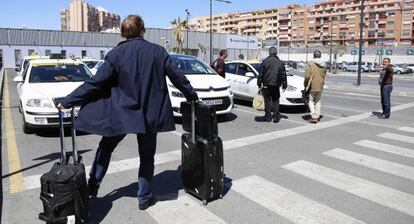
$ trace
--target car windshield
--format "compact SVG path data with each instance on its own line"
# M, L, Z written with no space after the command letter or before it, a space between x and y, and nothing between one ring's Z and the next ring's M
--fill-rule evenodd
M62 64L58 65L45 65L33 66L31 70L29 79L29 83L40 83L63 82L82 82L87 80L91 78L92 76L88 69L84 65L80 64L79 65L71 64L69 65Z
M93 67L97 69L98 69L103 65L104 61L100 61Z
M187 75L208 74L212 74L210 75L216 74L214 70L209 66L193 57L179 56L171 56L171 61L174 69L175 69Z
M251 65L258 73L259 71L260 73L261 63L252 63Z
M87 66L87 67L91 69L92 68L99 62L97 61L86 61L84 62Z

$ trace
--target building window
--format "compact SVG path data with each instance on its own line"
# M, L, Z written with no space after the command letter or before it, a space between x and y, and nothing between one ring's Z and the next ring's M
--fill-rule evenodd
M368 31L368 37L371 38L375 37L375 33L377 32L374 31Z
M61 59L66 59L66 50L61 50Z
M387 26L394 26L394 21L388 21L387 24Z
M410 36L410 32L411 34L410 30L404 30L402 33L403 36Z
M81 57L83 58L87 57L87 50L82 50L81 53Z
M394 30L388 30L387 33L389 35L393 35L394 34Z
M386 25L384 24L379 24L378 27L380 29L382 29L386 27Z
M28 56L34 55L35 51L33 49L29 49L28 52Z
M104 60L105 56L105 52L106 51L102 50L100 52L100 59L103 60Z
M393 17L395 16L395 12L390 12L389 11L388 16Z
M22 57L21 56L21 50L19 49L15 49L15 63L16 67L19 67L21 62Z
M51 54L51 50L50 49L46 49L45 52L45 56L50 56Z
M347 15L341 15L340 17L340 21L346 21L347 17Z
M370 21L369 24L369 28L376 28L376 22L374 21Z

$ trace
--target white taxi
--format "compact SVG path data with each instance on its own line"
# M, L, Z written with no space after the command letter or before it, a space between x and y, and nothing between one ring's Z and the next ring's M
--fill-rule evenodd
M24 133L33 133L36 128L54 126L58 125L58 111L54 103L69 94L86 80L92 77L91 73L84 63L72 60L49 60L31 60L23 71L21 76L15 76L14 81L18 83L17 87L19 98L19 107L22 117L22 125ZM64 122L70 122L69 113L64 117ZM79 109L75 108L75 115Z
M233 61L229 62L226 62L225 71L225 75L226 79L230 84L234 94L235 98L246 100L251 100L258 94L257 78L259 74L261 63L257 61L253 61L249 62L245 61ZM304 106L304 102L302 98L302 91L304 88L303 84L305 79L299 76L292 75L287 72L287 80L288 86L285 92L281 91L280 100L280 105L293 106Z
M217 115L229 113L233 110L233 94L227 81L216 73L212 68L194 56L186 55L180 55L176 54L171 56L171 60L175 69L185 74L187 78L197 93L200 99L202 99L205 104L211 105L215 107ZM169 79L167 78L168 90L175 116L181 116L180 111L180 103L186 100L183 94L176 88L173 85Z

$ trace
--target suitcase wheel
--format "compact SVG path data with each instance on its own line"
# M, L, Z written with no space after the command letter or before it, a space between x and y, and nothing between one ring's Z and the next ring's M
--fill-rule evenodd
M219 196L220 199L223 199L223 195L221 193Z
M207 200L203 200L202 202L204 206L208 204Z

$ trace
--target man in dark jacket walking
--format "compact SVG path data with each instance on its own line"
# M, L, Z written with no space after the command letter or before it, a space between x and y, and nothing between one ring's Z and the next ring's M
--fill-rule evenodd
M384 58L383 61L383 68L380 74L379 82L381 95L381 100L382 110L383 112L381 116L378 117L381 119L389 119L391 112L391 93L393 89L393 70L389 58Z
M154 171L154 157L156 149L156 142L157 132L175 131L175 126L172 108L168 93L165 73L171 81L185 96L189 100L197 100L198 96L185 76L173 69L169 55L163 47L151 43L143 39L145 31L143 20L139 16L131 15L124 19L121 26L121 36L127 39L121 43L107 54L105 61L94 77L86 82L75 90L60 102L59 108L68 108L78 104L82 106L75 124L76 129L82 131L103 136L99 144L90 174L89 185L90 195L96 196L100 185L109 165L111 154L120 141L129 133L136 134L139 147L140 162L138 182L138 191L139 209L144 210L155 203L150 187Z
M219 51L220 56L211 64L211 66L218 74L224 78L225 76L225 61L228 56L227 50L223 49Z
M284 92L287 87L287 81L286 72L284 64L277 56L277 50L274 46L269 49L269 56L262 62L257 81L258 88L262 88L262 92L265 102L265 117L257 117L255 121L264 122L268 122L272 121L272 117L275 123L279 122L280 118L279 108L280 88L282 86Z

